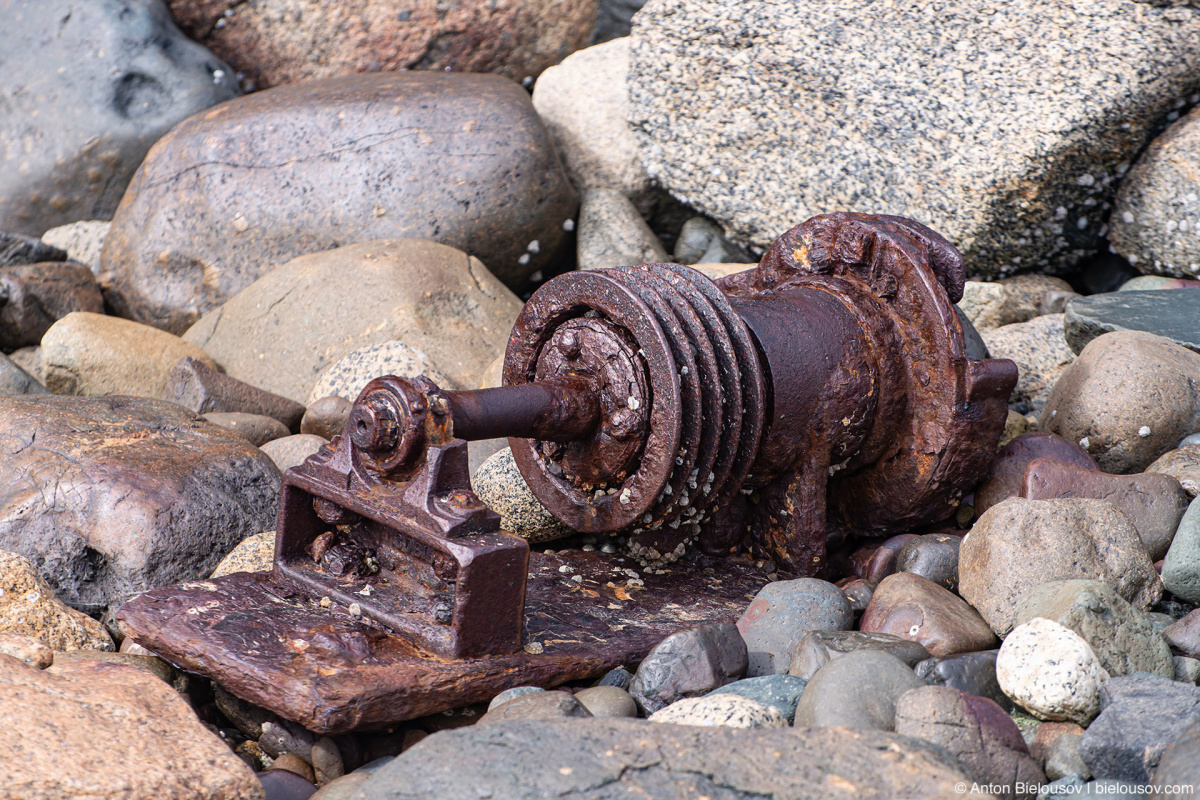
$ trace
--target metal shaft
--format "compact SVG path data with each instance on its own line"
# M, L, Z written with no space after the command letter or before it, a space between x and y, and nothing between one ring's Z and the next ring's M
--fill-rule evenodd
M453 436L465 440L479 440L504 437L515 437L560 442L584 440L593 434L602 416L595 387L585 378L567 376L519 385L469 391L445 391L453 423Z

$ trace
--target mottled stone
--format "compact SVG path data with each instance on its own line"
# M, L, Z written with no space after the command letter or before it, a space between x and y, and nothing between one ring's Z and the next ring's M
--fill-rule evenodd
M965 281L962 298L957 303L958 308L971 322L978 331L990 330L1030 319L1034 314L1028 312L1033 310L1022 307L1006 286L997 281Z
M1142 672L1173 678L1174 668L1169 646L1144 613L1134 608L1106 584L1091 580L1069 580L1043 583L1033 587L1020 598L1014 610L1014 628L1039 617L1049 619L1071 630L1087 642L1106 671L1113 677Z
M1125 473L1142 471L1186 435L1200 431L1200 396L1194 388L1200 381L1200 355L1154 334L1137 331L1117 331L1094 338L1057 383L1041 414L1039 428L1080 443L1105 472Z
M0 632L34 637L56 651L93 650L112 651L113 644L103 625L90 617L65 605L56 596L53 589L37 571L33 563L16 553L0 549Z
M919 219L955 242L976 274L992 276L1044 267L1063 269L1096 252L1120 175L1177 101L1200 88L1200 15L1193 7L1101 0L1080 6L1055 0L1005 0L982 5L964 0L934 5L899 3L863 9L859 2L782 3L771 0L660 0L643 8L633 29L629 88L634 126L649 173L676 196L761 248L800 220L835 209L860 208Z
M268 458L238 435L204 421L185 409L157 400L119 396L92 398L42 396L0 398L0 546L32 559L64 603L95 613L153 587L206 576L240 540L274 525L281 475Z
M1174 656L1174 680L1195 685L1200 683L1200 659L1183 656Z
M18 265L25 265L46 262L59 262L67 260L68 254L63 250L37 238L16 233L0 231L0 267Z
M409 377L426 376L443 389L474 388L473 384L461 387L443 374L425 353L398 341L389 341L366 346L350 352L324 371L311 390L307 402L309 406L321 399L332 396L338 396L352 401L356 399L365 385L375 378L386 375Z
M1018 366L1019 377L1010 399L1013 403L1026 403L1030 409L1037 411L1043 406L1052 389L1068 365L1074 361L1074 355L1064 339L1063 314L1051 314L1037 317L1025 322L1012 324L982 332L981 335L991 357L1012 359Z
M995 794L1037 800L1039 787L1045 783L1045 776L1032 757L1016 725L1000 706L989 700L943 686L926 686L909 690L896 703L895 731L899 734L916 738L944 747L953 754L962 768L977 783L1006 788Z
M1099 687L1109 676L1087 643L1074 632L1051 620L1036 618L1014 628L1004 640L997 661L997 677L1001 687L1015 702L1038 718L1049 720L1069 720L1085 726L1100 712Z
M200 348L164 331L132 321L90 312L73 312L54 323L42 339L43 370L47 387L56 394L93 396L104 395L129 395L154 398L162 397L175 364L182 358L189 357L215 368L213 360Z
M42 242L65 251L68 259L86 265L93 273L97 270L104 240L111 225L109 220L86 220L67 224L47 230L42 236Z
M958 554L962 537L951 534L926 534L908 542L897 555L896 566L897 572L908 572L927 579L949 590L954 590L958 583Z
M22 633L0 632L0 655L12 657L43 670L54 662L54 650L39 638ZM5 614L1 609L0 614Z
M1187 494L1193 498L1200 494L1200 442L1183 444L1176 449L1166 452L1146 468L1145 472L1164 474L1176 479Z
M649 722L706 727L758 728L783 728L788 726L787 721L778 709L755 701L740 695L728 694L716 694L703 697L682 699L648 716Z
M1193 604L1200 604L1200 501L1193 500L1184 515L1163 561L1162 578L1165 588L1181 599Z
M43 336L54 322L74 311L102 313L104 309L103 299L90 269L76 262L43 262L35 264L0 268L0 346L6 351L39 344Z
M632 202L615 189L597 188L585 191L579 214L577 260L580 269L593 269L668 261L669 257L662 243L641 216Z
M963 541L960 551L960 595L974 606L997 634L1004 637L1012 627L1016 602L1033 586L1055 580L1092 579L1105 583L1140 610L1148 610L1161 596L1163 586L1143 545L1128 517L1108 501L1078 499L1056 500L1030 500L1013 497L986 511Z
M185 700L168 685L144 670L86 660L63 662L43 671L7 656L0 656L0 721L6 733L0 740L0 763L5 763L5 788L16 789L21 800L63 800L67 798L182 800L204 796L226 800L263 800L263 791L253 773L220 738L203 726Z
M472 487L482 501L501 516L501 526L503 530L533 543L547 541L571 535L573 531L558 520L545 509L529 489L517 468L510 449L506 447L487 459L471 477Z
M488 712L506 703L527 695L546 691L544 688L535 686L518 686L506 690L495 696L490 702L488 706Z
M312 434L297 434L276 439L266 443L260 448L272 461L281 473L304 462L308 457L316 453L322 447L329 443L328 439Z
M1011 711L1013 707L1011 699L1002 692L996 677L996 665L999 649L968 653L955 654L939 658L931 658L917 664L914 668L915 674L930 685L948 686L973 695L987 698L995 702L1007 711Z
M701 696L721 686L742 678L747 672L747 646L737 628L727 622L686 629L671 635L655 646L641 663L628 690L644 714L650 714L680 699Z
M397 339L430 355L441 371L459 385L471 386L485 367L503 351L522 303L475 258L453 248L425 240L398 239L363 243L299 257L266 274L197 322L183 338L209 353L233 377L298 402L305 402L322 373L346 354L365 346Z
M887 633L860 631L814 631L805 635L793 653L787 674L807 681L829 661L860 650L880 650L892 654L911 667L929 658L929 652L918 642Z
M996 642L995 635L978 612L959 596L921 576L905 572L898 572L884 579L876 589L860 623L860 629L864 631L890 634L918 642L934 657L961 652L970 652L992 648Z
M597 16L597 0L531 0L511 4L466 0L448 5L429 0L341 0L332 4L279 0L260 0L249 4L234 0L166 0L183 30L209 47L238 70L252 87L263 88L343 74L414 69L461 72L498 72L518 81L532 78L573 51L588 45Z
M1108 332L1130 330L1152 333L1196 352L1200 352L1200 321L1197 317L1197 310L1200 306L1200 291L1193 289L1165 289L1146 291L1109 293L1076 298L1067 305L1064 327L1066 340L1072 351L1079 354L1090 341Z
M807 684L808 679L786 675L769 675L739 680L721 687L711 692L709 696L719 694L732 694L741 696L778 710L789 724L793 722L797 704Z
M1055 739L1048 749L1044 761L1046 778L1054 780L1068 776L1077 775L1085 778L1090 778L1091 774L1081 755L1082 733L1072 733L1062 735Z
M998 282L1005 288L1022 315L1026 314L1030 317L1051 314L1063 313L1069 301L1078 295L1067 281L1061 278L1042 274L1033 273L1011 276Z
M627 691L615 686L597 686L583 689L575 693L574 697L593 717L602 718L630 718L638 716L638 709L636 703Z
M1095 777L1134 781L1144 783L1150 780L1167 747L1200 722L1200 687L1152 676L1134 675L1113 679L1105 683L1100 697L1101 713L1085 732L1081 744L1081 756Z
M574 53L542 74L534 86L532 101L554 142L573 185L584 192L600 188L615 189L631 200L642 213L649 212L656 191L641 163L634 134L626 122L629 104L625 84L629 61L629 40L622 38Z
M852 576L839 580L836 584L846 596L853 611L857 613L863 612L869 603L874 590L873 585L865 579Z
M1166 554L1188 504L1188 496L1176 479L1162 474L1113 475L1048 459L1036 459L1026 468L1020 491L1020 497L1034 500L1074 498L1086 498L1106 500L1114 504L1129 517L1153 561L1159 560Z
M523 800L550 795L578 800L608 800L615 797L750 800L773 797L795 800L825 800L842 795L950 800L963 796L952 788L966 777L941 748L907 738L871 731L830 728L804 731L769 729L747 730L677 725L650 725L636 720L563 720L499 724L444 733L428 738L383 767L361 792L360 800L387 800L489 796L493 800Z
M745 641L749 654L748 677L787 672L792 654L802 638L811 631L832 631L849 629L854 621L854 614L844 593L831 583L816 578L803 578L794 580L773 582L761 589L737 623L737 627Z
M857 650L827 663L813 675L799 701L794 722L795 727L843 726L853 728L870 728L887 731L894 730L896 701L907 691L925 685L904 662L890 653L878 650Z
M215 578L238 572L263 572L270 571L272 567L276 540L276 532L272 530L249 536L234 547L217 566L209 577Z
M545 691L526 694L503 703L488 711L476 724L483 725L508 721L537 720L547 720L574 717L592 717L591 713L569 693L560 691Z
M600 686L615 686L623 689L628 690L632 683L634 674L622 667L618 667L606 673L597 684Z
M233 378L194 358L184 357L172 368L162 399L182 406L200 414L211 412L239 412L265 415L278 420L290 430L298 430L306 409L299 403Z
M5 3L5 23L0 34L0 64L5 78L0 93L0 139L10 144L0 156L0 229L39 236L49 229L80 220L108 219L113 214L136 168L155 141L186 117L240 94L233 71L204 48L179 34L162 0L101 0L80 4L67 0L40 0L36 3Z
M976 490L974 506L977 515L981 515L994 505L1009 498L1018 496L1029 464L1036 459L1050 459L1086 469L1099 470L1088 454L1078 445L1052 433L1032 432L1016 436L1000 449L987 475Z
M105 242L99 279L107 299L118 314L178 333L276 267L304 254L385 239L430 239L474 254L499 279L517 287L554 258L570 239L562 223L574 216L576 197L527 94L520 86L497 76L408 72L312 81L250 95L188 120L158 142L134 178ZM429 347L383 328L370 339L348 343L328 363L359 346L397 338L428 353L453 378L455 372ZM328 290L363 272L348 265L320 288ZM356 330L370 326L373 318L355 315ZM329 322L314 312L315 323Z

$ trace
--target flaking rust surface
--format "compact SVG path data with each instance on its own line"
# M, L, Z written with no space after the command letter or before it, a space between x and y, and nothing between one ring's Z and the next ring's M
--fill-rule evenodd
M615 667L636 663L664 637L683 628L715 622L734 622L768 579L745 561L725 560L714 575L683 561L653 576L627 558L573 550L549 555L532 552L526 599L525 652L477 659L443 660L426 654L335 603L326 608L265 573L243 573L149 591L125 606L118 615L123 626L136 641L187 670L206 675L232 693L319 733L335 734L357 729L371 729L489 699L503 690L520 685L552 686L571 680L594 678Z

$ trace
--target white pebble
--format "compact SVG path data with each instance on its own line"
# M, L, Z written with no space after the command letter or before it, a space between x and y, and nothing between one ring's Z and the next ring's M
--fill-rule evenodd
M1148 426L1141 426L1138 430L1139 437L1146 438L1150 436L1152 431Z
M1090 447L1090 442L1089 438L1085 436L1079 440L1079 446L1085 450L1088 450Z

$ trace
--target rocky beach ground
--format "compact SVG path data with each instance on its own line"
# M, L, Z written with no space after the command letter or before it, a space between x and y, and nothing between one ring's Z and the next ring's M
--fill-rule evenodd
M0 800L382 800L386 798L905 798L1193 795L1200 784L1200 105L1200 9L1186 3L1038 0L935 4L692 0L458 0L0 0L0 624ZM715 279L752 269L779 235L814 216L841 211L907 216L942 234L964 257L967 280L956 310L969 357L1013 360L1020 372L995 457L946 517L866 535L833 535L821 575L793 574L736 535L730 562L763 577L728 619L696 619L681 605L675 630L637 660L578 681L511 682L487 701L344 733L315 732L140 644L117 614L149 589L272 570L282 476L340 436L361 389L378 375L425 376L449 391L500 386L509 334L532 291L563 273L653 262L684 263ZM526 486L506 439L469 443L471 488L534 552L639 558L621 539L571 531ZM614 590L635 597L664 573L645 559ZM723 565L680 547L681 565L718 582ZM525 654L553 653L556 641L529 641ZM332 603L330 620L360 615Z

